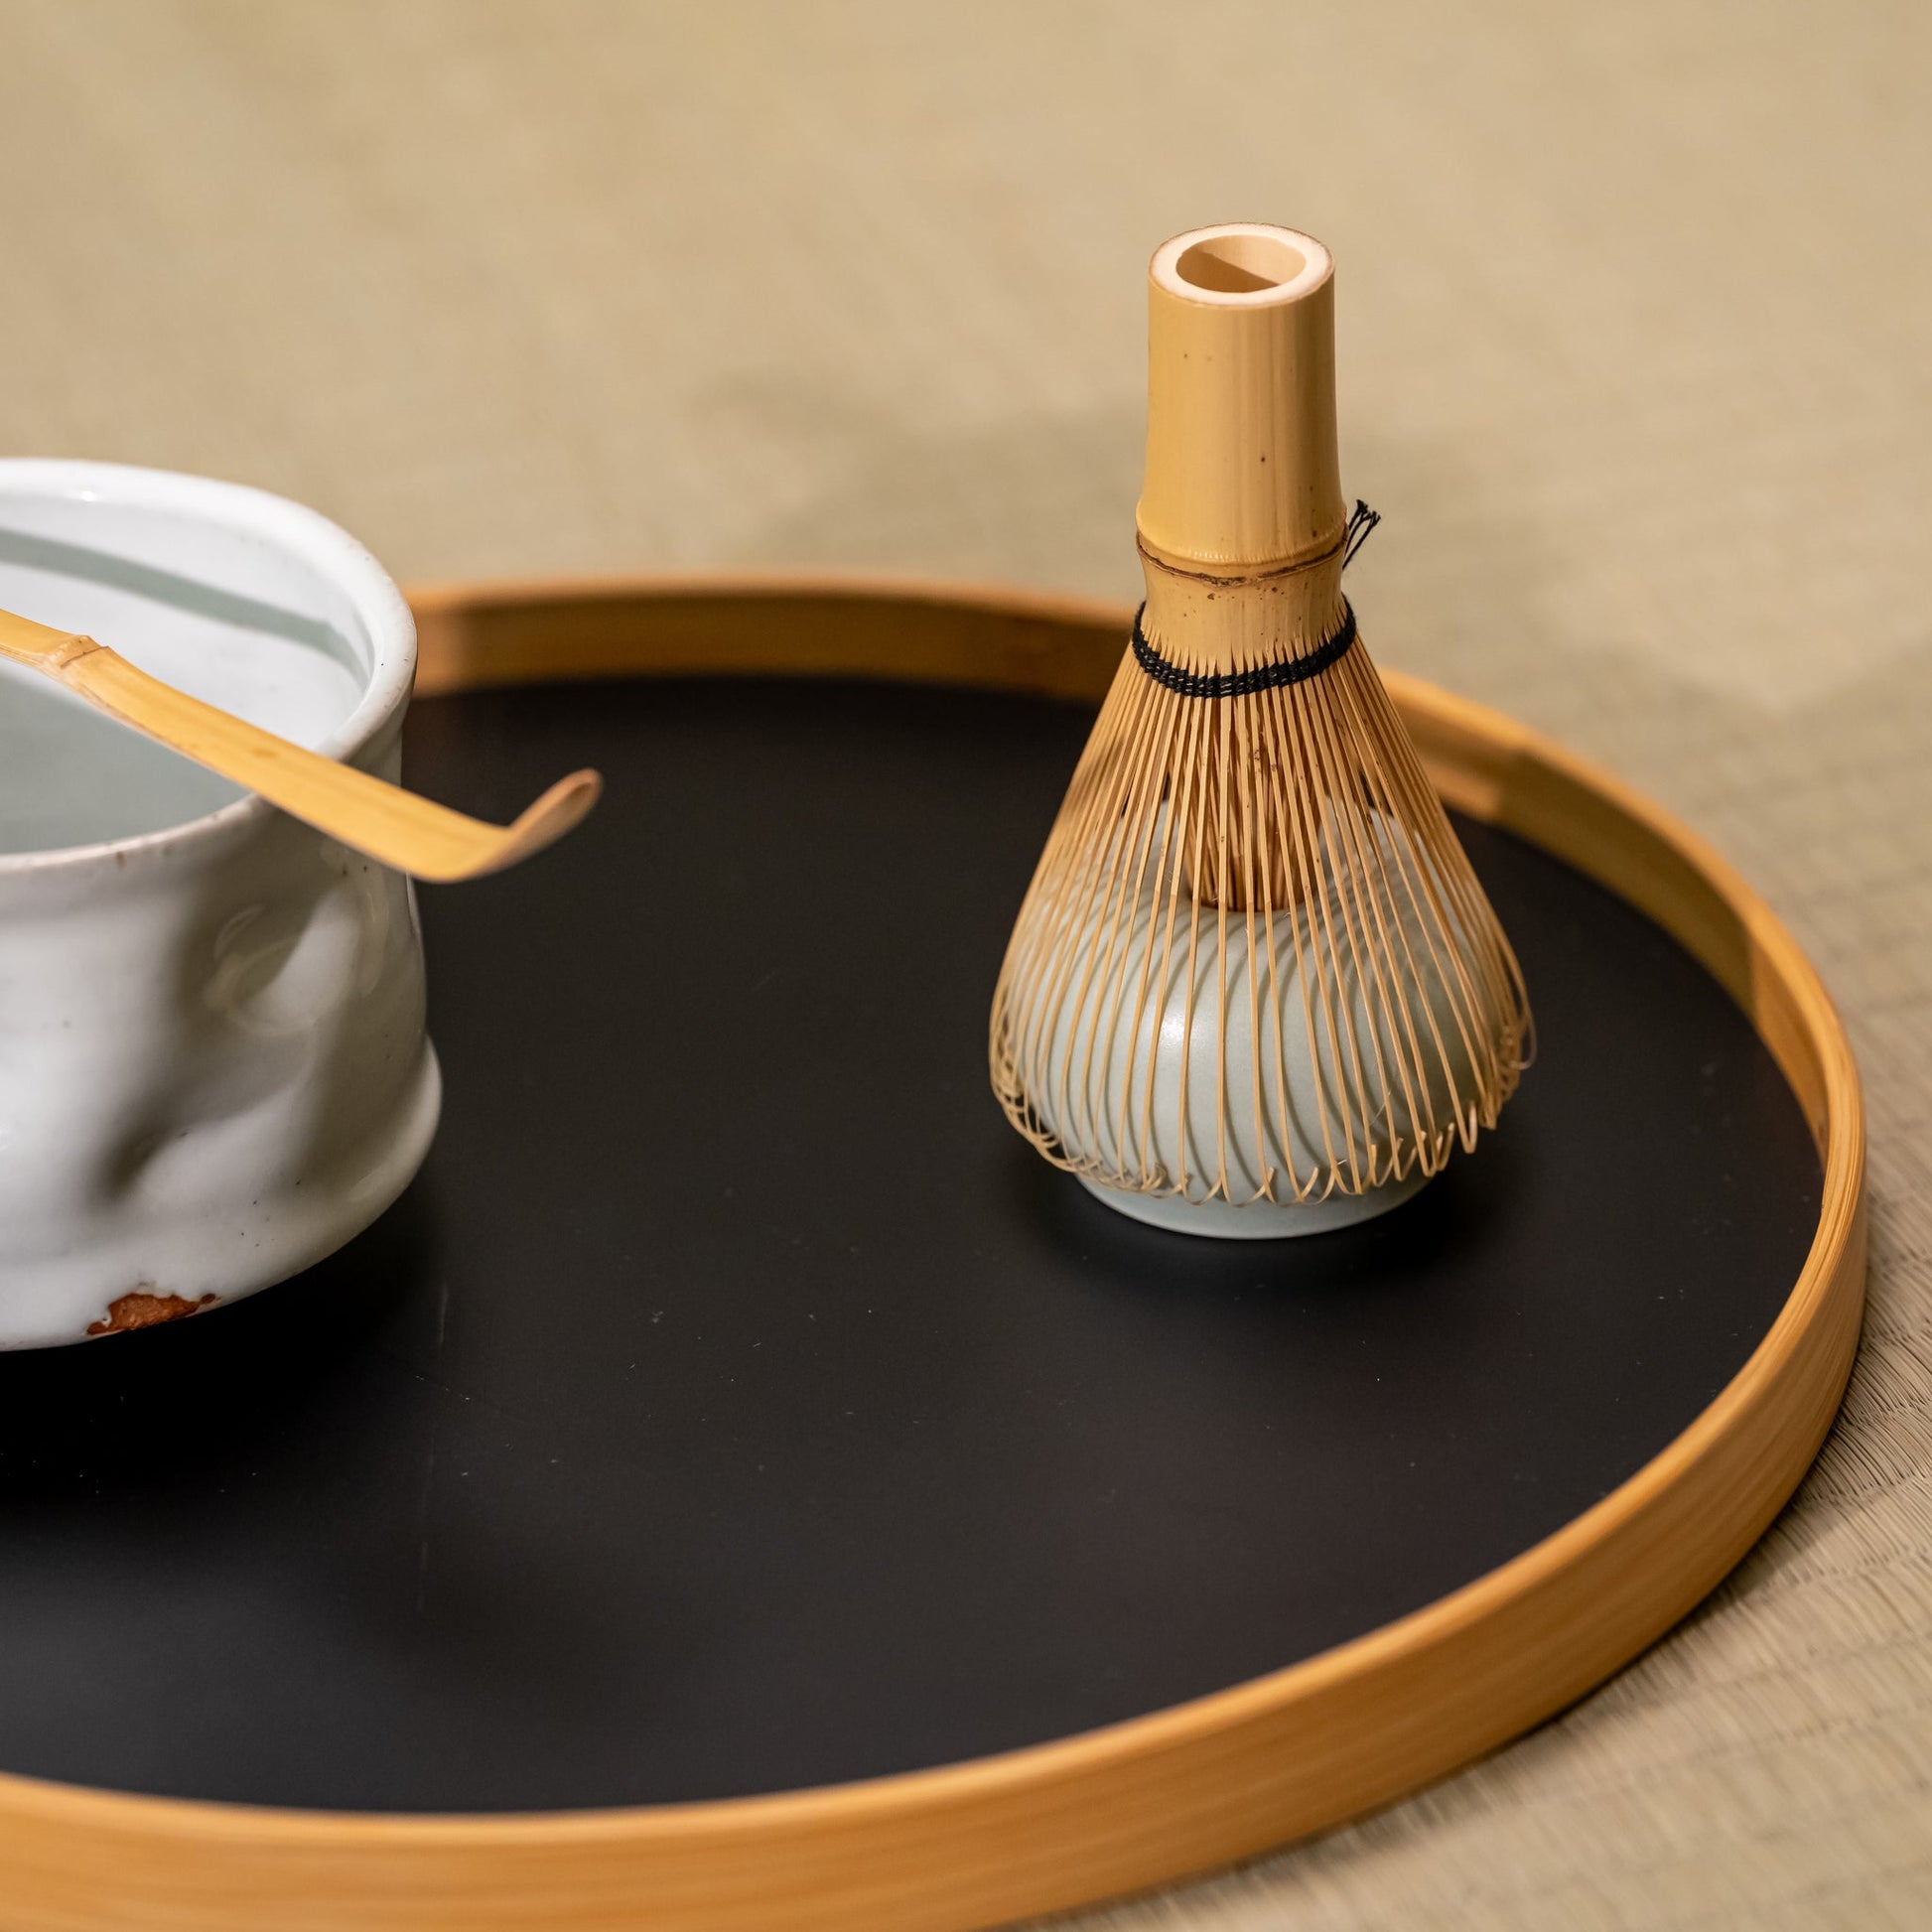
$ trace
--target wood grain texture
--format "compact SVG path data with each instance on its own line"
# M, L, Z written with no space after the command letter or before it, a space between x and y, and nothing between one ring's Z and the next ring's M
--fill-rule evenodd
M743 1932L765 1926L949 1932L1118 1894L1240 1858L1386 1802L1495 1746L1583 1695L1670 1626L1719 1582L1766 1526L1812 1459L1837 1408L1857 1345L1864 1276L1864 1135L1858 1075L1840 1023L1812 968L1758 897L1699 841L1650 804L1509 721L1401 676L1387 681L1434 777L1451 803L1546 845L1666 924L1726 985L1772 1048L1810 1118L1825 1165L1820 1226L1784 1311L1737 1376L1678 1440L1597 1505L1510 1563L1407 1618L1291 1668L1155 1716L990 1760L852 1786L723 1803L537 1817L442 1818L301 1814L130 1797L0 1776L0 1889L9 1925L24 1928L563 1928L568 1932L648 1924L665 1932ZM1117 663L1130 613L1114 607L932 586L687 579L422 592L422 690L548 676L752 673L901 676L1097 699Z

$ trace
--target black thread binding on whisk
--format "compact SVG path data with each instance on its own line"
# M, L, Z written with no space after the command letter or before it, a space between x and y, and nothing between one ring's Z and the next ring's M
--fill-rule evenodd
M1237 672L1219 673L1188 672L1162 656L1147 637L1143 627L1145 601L1137 612L1132 634L1132 652L1143 671L1161 685L1188 698L1236 698L1307 681L1338 661L1356 640L1357 630L1353 610L1344 597L1342 621L1336 632L1311 652ZM1344 570L1382 518L1358 498L1345 530L1342 566Z
M1361 499L1357 499L1346 526L1342 566L1343 571L1382 520L1379 512L1374 511Z
M1139 666L1156 682L1183 696L1199 698L1232 698L1303 682L1319 674L1339 659L1355 641L1356 625L1352 609L1344 599L1342 624L1335 634L1310 653L1235 672L1212 674L1185 671L1160 655L1146 636L1142 624L1146 604L1136 614L1131 646Z

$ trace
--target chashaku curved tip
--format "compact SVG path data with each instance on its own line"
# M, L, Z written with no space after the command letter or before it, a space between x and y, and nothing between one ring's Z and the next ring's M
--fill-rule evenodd
M554 783L506 828L496 828L475 821L481 831L494 835L494 843L482 842L473 860L452 871L418 872L416 876L443 882L485 876L530 858L568 834L590 813L603 791L603 778L597 769L583 768Z

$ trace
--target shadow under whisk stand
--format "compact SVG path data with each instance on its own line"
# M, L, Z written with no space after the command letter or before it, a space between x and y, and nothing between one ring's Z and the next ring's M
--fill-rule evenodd
M1239 224L1185 234L1159 250L1151 267L1148 474L1137 522L1148 598L1023 904L994 998L992 1080L1010 1119L1028 1139L1121 1212L1173 1229L1225 1236L1274 1237L1336 1228L1394 1207L1496 1119L1529 1056L1530 1017L1516 960L1359 637L1340 575L1376 519L1363 505L1344 515L1335 453L1332 261L1319 242L1286 229Z

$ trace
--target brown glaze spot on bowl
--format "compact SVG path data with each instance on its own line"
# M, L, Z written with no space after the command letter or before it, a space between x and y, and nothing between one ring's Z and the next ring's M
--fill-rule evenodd
M212 1294L206 1294L193 1303L179 1295L154 1293L151 1284L145 1284L111 1302L105 1318L89 1323L85 1332L89 1337L129 1331L174 1320L194 1314L214 1304L218 1298Z

